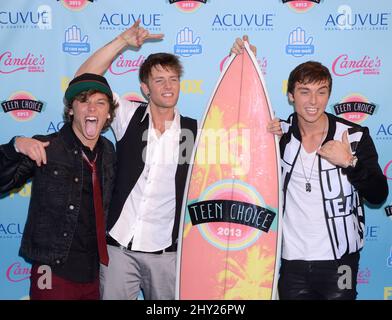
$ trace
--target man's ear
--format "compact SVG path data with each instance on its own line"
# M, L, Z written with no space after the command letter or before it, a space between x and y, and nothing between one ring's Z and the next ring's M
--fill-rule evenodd
M141 82L141 87L142 91L145 96L149 96L150 95L150 91L147 85L148 84L146 84L143 82Z
M288 98L290 103L294 103L294 98L293 94L289 92L288 94Z

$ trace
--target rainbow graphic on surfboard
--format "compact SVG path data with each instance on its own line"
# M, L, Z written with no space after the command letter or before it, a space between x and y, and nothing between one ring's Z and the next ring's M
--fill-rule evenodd
M180 228L177 268L176 299L263 299L267 300L275 299L280 255L281 231L281 205L279 152L277 138L267 132L266 127L273 115L263 78L255 57L246 43L244 53L238 56L232 55L227 62L220 76L203 118L201 130L197 137L196 146L193 156L193 165L189 172Z

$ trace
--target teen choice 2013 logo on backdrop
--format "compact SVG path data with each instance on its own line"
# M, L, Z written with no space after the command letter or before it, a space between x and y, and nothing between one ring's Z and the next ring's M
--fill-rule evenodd
M335 114L349 121L356 123L361 123L366 120L368 116L372 116L376 110L376 104L372 103L364 96L358 93L352 93L342 99L340 103L335 104L333 107Z
M9 113L15 120L20 121L29 121L33 119L37 113L41 113L44 107L44 103L38 100L30 93L26 91L19 91L12 94L6 101L2 101L1 104L2 109L5 113Z
M236 180L221 180L207 187L198 200L188 204L187 208L193 226L197 225L202 237L212 245L223 250L241 250L255 243L262 234L277 230L277 223L273 224L276 214L276 209L267 207L262 197L255 188L242 181Z

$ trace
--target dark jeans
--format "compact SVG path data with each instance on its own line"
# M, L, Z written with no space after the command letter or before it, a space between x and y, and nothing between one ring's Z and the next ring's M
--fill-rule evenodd
M345 255L340 260L320 261L288 260L282 259L279 282L278 281L279 298L283 300L355 300L357 295L356 287L357 283L357 277L359 262L359 252Z

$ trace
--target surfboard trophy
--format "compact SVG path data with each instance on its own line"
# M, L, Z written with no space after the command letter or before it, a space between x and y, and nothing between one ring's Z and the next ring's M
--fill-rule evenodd
M176 298L190 300L200 299L211 300L242 299L269 300L277 298L277 284L281 245L281 208L280 159L277 138L266 130L267 124L273 117L273 113L263 77L256 59L246 42L244 53L240 55L231 55L226 63L207 106L196 142L196 147L192 156L193 164L188 174L180 227L177 264Z

